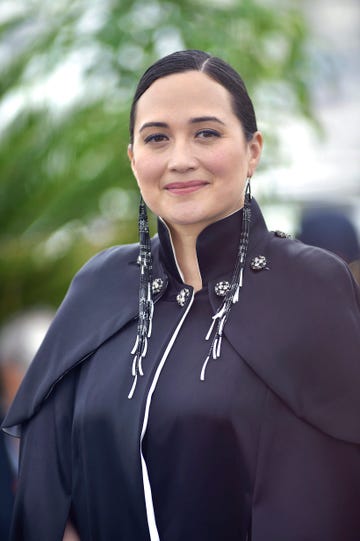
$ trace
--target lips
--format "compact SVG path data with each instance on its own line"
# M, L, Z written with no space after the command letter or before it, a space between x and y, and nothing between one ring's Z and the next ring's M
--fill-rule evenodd
M208 181L197 180L192 181L178 182L173 182L166 185L165 189L171 193L179 195L183 194L187 194L198 190L208 185Z

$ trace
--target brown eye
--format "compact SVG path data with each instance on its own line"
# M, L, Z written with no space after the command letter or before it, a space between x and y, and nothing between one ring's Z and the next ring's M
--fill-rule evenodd
M196 133L196 137L203 138L207 138L205 139L216 137L220 137L220 133L218 131L211 129L205 129L201 130Z
M158 133L156 134L152 134L146 137L144 140L145 143L149 143L153 142L157 143L158 142L162 142L168 139L166 135Z

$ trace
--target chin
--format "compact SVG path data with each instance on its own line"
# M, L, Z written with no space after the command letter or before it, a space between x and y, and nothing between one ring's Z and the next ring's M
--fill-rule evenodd
M175 224L182 225L189 225L198 223L203 221L207 221L210 217L209 212L204 210L207 208L206 202L201 204L180 205L176 208L172 208L167 207L167 212L163 214L165 214L170 222Z
M214 217L212 218L208 216L196 216L193 214L190 216L169 216L163 217L163 219L169 227L171 229L178 231L178 232L183 231L183 232L187 231L188 233L192 232L197 235L204 229L213 222L217 221L218 218Z

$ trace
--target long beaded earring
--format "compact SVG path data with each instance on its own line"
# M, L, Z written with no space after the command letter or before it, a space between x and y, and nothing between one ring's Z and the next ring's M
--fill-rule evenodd
M152 328L152 320L154 308L152 297L151 283L152 279L152 261L151 244L146 205L141 195L140 199L138 224L139 232L139 254L138 261L140 268L139 301L139 310L136 341L130 354L134 355L132 366L132 374L134 381L128 397L130 400L134 393L136 386L138 377L143 375L142 361L147 352L148 340L151 334Z
M223 301L213 317L212 323L206 336L206 340L210 339L216 324L216 331L213 337L209 351L201 370L200 378L203 382L205 379L205 374L208 363L211 358L215 360L219 358L221 353L221 346L224 328L230 313L232 305L238 302L240 290L243 284L243 274L245 265L248 246L251 220L251 195L250 176L246 183L243 211L242 229L241 232L237 258L233 273L231 282Z

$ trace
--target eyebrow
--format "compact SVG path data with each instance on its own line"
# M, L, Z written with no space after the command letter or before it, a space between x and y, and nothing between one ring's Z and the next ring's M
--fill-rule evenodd
M210 121L216 122L223 125L225 123L218 118L214 116L202 116L200 117L195 117L190 119L190 123L193 124ZM168 124L164 122L159 122L154 121L150 122L147 122L143 124L139 130L139 132L141 132L145 129L151 127L169 128Z
M196 117L191 119L190 122L191 123L199 123L208 121L212 121L225 125L223 121L221 121L218 117L212 116L203 116L201 117Z
M143 124L139 130L139 132L141 132L145 129L151 127L156 127L167 128L169 127L167 123L162 122L158 122L152 121L154 122L148 122Z

